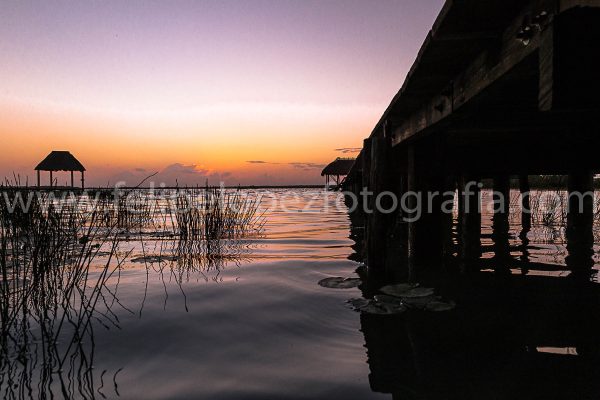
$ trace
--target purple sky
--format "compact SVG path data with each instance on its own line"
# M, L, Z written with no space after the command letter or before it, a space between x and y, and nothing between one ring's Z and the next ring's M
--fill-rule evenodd
M0 124L2 140L10 138L13 150L22 156L0 162L0 176L11 174L12 169L28 171L38 158L54 148L71 148L89 167L91 178L104 182L117 169L128 173L138 168L158 168L177 163L211 171L242 170L248 180L252 174L242 167L245 160L325 163L336 156L335 148L359 146L400 86L443 2L439 0L317 1L237 1L3 1L0 6ZM107 152L98 153L102 137L111 139L115 158L105 163ZM140 150L146 159L129 156L132 137L145 138ZM290 175L289 180L317 181L319 175L309 171L304 176ZM178 146L161 142L167 136L184 144ZM90 135L84 143L72 137ZM202 151L202 143L208 144L214 151ZM281 139L282 132L290 132L290 138ZM189 149L197 145L196 153Z

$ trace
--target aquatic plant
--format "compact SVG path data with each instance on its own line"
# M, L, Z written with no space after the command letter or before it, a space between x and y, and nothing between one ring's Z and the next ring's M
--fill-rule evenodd
M30 201L28 207L13 206L18 196L24 196L21 188L1 187L0 194L3 199L0 203L0 394L7 399L61 396L65 398L94 398L96 389L92 372L93 356L93 322L114 326L117 322L109 308L115 301L116 293L107 288L107 283L120 268L123 260L114 260L117 242L110 239L102 223L103 210L97 208L84 212L71 203L56 204L49 192L27 197ZM102 248L109 256L104 263L94 263ZM99 311L99 302L104 303L103 311Z
M186 189L177 191L176 200L176 223L178 233L183 240L204 240L209 241L213 240L242 238L262 231L265 222L263 214L259 213L260 198L243 195L241 190L225 190L221 188L205 187L200 194L197 189Z

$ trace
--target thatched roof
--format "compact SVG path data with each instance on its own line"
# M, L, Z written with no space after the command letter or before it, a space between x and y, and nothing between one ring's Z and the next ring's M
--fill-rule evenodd
M35 167L35 170L50 171L86 171L85 167L68 151L53 151Z
M352 158L337 158L337 159L325 167L322 172L320 176L331 175L347 175L356 160Z

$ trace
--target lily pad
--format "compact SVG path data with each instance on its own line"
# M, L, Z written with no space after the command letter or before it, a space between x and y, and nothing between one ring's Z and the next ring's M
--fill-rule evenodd
M420 297L408 297L402 299L402 304L410 308L421 309L425 309L428 304L439 299L438 297L431 295L430 296Z
M346 289L358 287L362 282L359 278L353 278L333 277L325 278L318 282L320 286L328 288L341 289Z
M403 313L407 311L407 307L402 304L383 303L377 302L376 303L377 305L382 308L386 310L386 314L399 314Z
M419 284L414 284L403 283L399 284L383 286L380 290L381 292L391 296L400 297L405 293L417 287L418 285Z
M369 300L362 298L355 298L348 301L355 311L363 312L368 314L385 315L391 315L403 313L407 310L407 307L402 304L394 298L394 302L383 302L375 300Z
M385 315L389 314L388 310L387 310L383 307L375 302L371 301L366 305L356 310L362 312L369 314L381 315Z
M136 263L157 263L173 261L177 261L177 256L167 255L145 255L147 256L142 256L134 258L133 258L129 261Z
M357 309L357 310L368 314L385 315L389 315L400 314L406 311L407 308L401 304L396 304L382 303L375 301L370 301L369 303Z
M432 288L418 287L412 289L401 294L400 297L405 298L416 298L432 296L434 293L434 289Z
M385 294L380 294L374 296L375 301L382 303L389 304L398 305L402 304L402 300L399 298L394 296L390 296Z
M437 300L436 300L429 302L425 307L426 311L439 312L448 311L453 309L457 306L456 305L455 303L451 301L449 302L445 302Z
M362 307L366 306L371 302L367 299L363 298L353 298L347 301L347 302L354 310L359 311Z

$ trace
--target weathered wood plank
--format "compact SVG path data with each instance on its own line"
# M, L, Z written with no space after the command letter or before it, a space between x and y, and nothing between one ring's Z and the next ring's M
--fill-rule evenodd
M541 0L534 2L516 17L504 32L497 48L489 48L481 53L469 66L449 83L450 89L432 97L424 106L407 118L395 131L393 137L393 145L397 145L447 117L474 98L530 55L539 50L543 35L535 31L526 44L517 39L517 33L523 29L524 21L530 21L532 15L537 15L544 11L551 17L557 10L551 1ZM552 29L551 23L545 29Z

